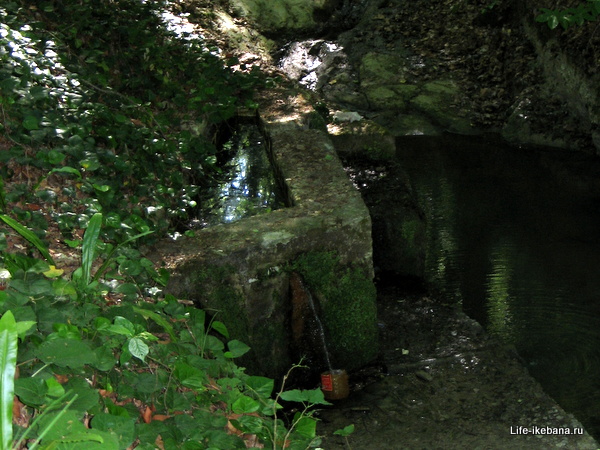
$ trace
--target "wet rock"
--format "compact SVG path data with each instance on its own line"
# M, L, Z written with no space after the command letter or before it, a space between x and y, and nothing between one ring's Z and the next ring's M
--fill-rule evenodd
M366 119L341 121L335 120L336 114L338 118L342 117L351 118L361 117L356 113L357 116L348 116L349 113L337 112L334 115L334 122L328 125L328 131L337 152L345 158L350 158L360 156L374 160L388 160L395 155L395 138L385 128L370 120Z
M372 218L372 234L374 253L374 264L378 272L396 276L422 278L425 270L426 232L425 216L419 207L412 192L408 178L402 169L394 160L368 159L364 152L347 155L344 161L351 179L355 185L361 192Z

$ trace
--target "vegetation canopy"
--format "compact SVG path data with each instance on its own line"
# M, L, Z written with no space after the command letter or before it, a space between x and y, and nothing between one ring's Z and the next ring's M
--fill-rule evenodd
M217 130L241 108L253 109L252 91L271 82L256 69L223 57L220 50L197 36L178 35L161 20L166 2L127 0L117 2L82 0L77 2L6 1L0 8L0 317L0 449L19 448L95 449L214 448L303 448L319 445L313 406L326 404L321 391L285 390L285 379L278 390L273 379L249 375L233 361L250 350L246 344L230 338L226 325L187 302L162 293L170 274L142 256L139 245L174 231L196 206L198 194L221 174ZM300 403L294 415L282 412L282 401Z

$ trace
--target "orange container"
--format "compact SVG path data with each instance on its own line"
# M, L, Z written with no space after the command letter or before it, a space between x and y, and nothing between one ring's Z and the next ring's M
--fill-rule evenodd
M324 394L325 399L330 400L339 400L347 398L349 394L348 376L345 370L331 370L333 371L328 371L321 374L321 388Z

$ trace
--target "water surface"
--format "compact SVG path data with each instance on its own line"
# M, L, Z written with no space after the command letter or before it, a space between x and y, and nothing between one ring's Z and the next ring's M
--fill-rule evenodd
M225 175L219 185L212 188L210 195L200 199L198 211L194 226L198 228L217 224L234 222L243 218L268 212L285 207L284 197L274 173L267 150L264 137L256 124L242 124L234 132L231 138L225 145L224 150L230 152L233 156L224 169Z
M600 434L600 202L579 185L572 190L548 169L555 151L511 148L488 141L450 136L432 138L419 136L398 138L398 156L409 177L428 219L427 277L441 294L460 303L466 313L481 323L491 333L514 345L532 374L563 408L575 415L597 439Z

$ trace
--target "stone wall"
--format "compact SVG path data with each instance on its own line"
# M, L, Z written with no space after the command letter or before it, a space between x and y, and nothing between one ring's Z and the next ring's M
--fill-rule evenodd
M291 351L294 339L290 325L292 310L289 285L289 278L295 262L310 255L328 255L336 259L331 286L309 286L320 310L329 312L322 319L330 349L332 362L340 368L351 369L365 364L377 354L375 294L373 283L371 224L369 213L359 194L349 181L326 133L304 127L304 116L311 111L302 99L291 94L271 93L272 98L263 100L261 120L276 170L288 193L290 207L197 231L195 236L161 242L157 247L154 259L161 261L173 274L166 290L179 298L192 300L214 314L227 325L233 338L242 340L251 346L253 353L240 363L267 375L278 376L300 357ZM351 292L343 293L344 301L339 296L353 284L372 286L363 290L362 297ZM340 329L338 322L346 325ZM347 284L337 282L346 279Z

